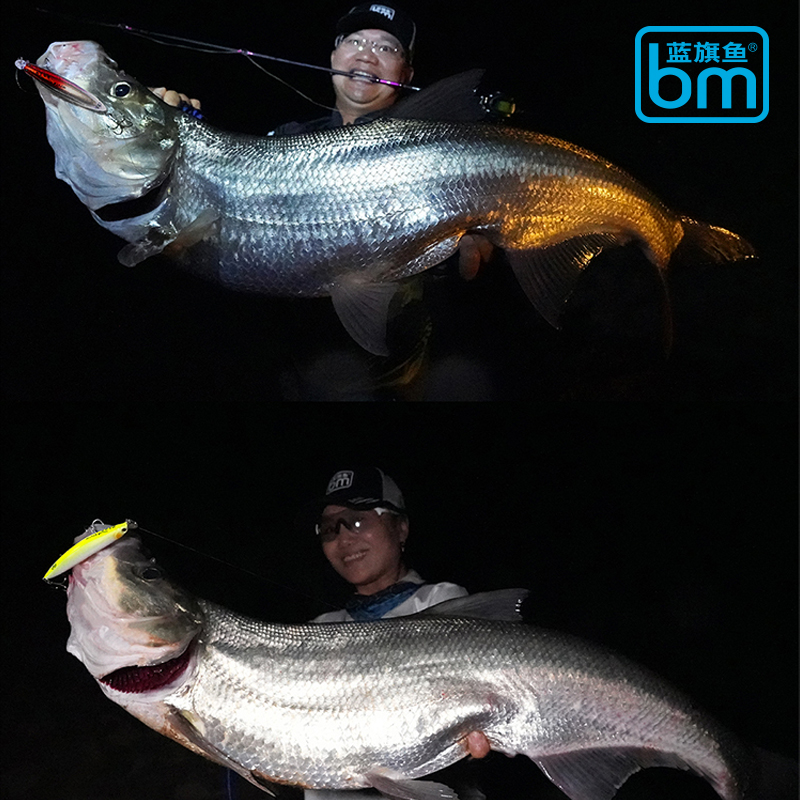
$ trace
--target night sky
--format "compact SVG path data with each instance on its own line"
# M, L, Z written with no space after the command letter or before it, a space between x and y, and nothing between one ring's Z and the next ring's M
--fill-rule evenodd
M18 9L3 34L5 120L3 159L3 390L5 399L20 401L144 400L447 399L580 400L793 400L797 393L797 8L778 4L684 0L667 3L465 3L407 2L419 28L415 83L420 86L474 66L487 69L485 86L510 93L522 108L517 124L585 146L626 169L676 211L732 230L746 237L761 255L757 262L713 267L690 264L674 268L670 280L675 316L675 345L669 361L663 356L657 281L641 256L629 249L606 256L585 274L566 310L562 332L550 328L528 304L500 255L470 284L447 270L425 290L432 328L426 369L408 389L342 386L330 379L330 360L374 370L340 328L327 299L294 301L239 295L179 272L166 259L152 259L130 270L116 262L122 241L97 226L66 184L54 179L52 151L45 140L43 106L29 79L15 81L12 63L21 56L34 62L51 41L93 38L132 75L149 85L170 85L202 99L208 119L222 129L263 134L286 120L315 118L322 112L239 58L165 47L117 30ZM695 24L761 25L770 36L771 102L767 119L755 124L646 124L634 114L634 38L642 26ZM326 65L335 21L347 5L302 2L233 2L212 13L165 2L77 2L43 4L84 18L120 23ZM326 74L267 64L282 78L325 103L332 99Z
M192 591L246 613L277 621L303 621L341 602L346 589L323 560L312 535L292 525L298 507L321 492L331 473L356 461L379 463L394 476L406 494L411 523L410 560L430 581L456 581L471 592L516 586L531 589L526 615L532 623L576 634L625 654L675 683L745 740L782 755L797 753L797 427L794 409L777 405L674 404L668 407L548 404L407 406L319 404L233 404L229 405L131 404L13 406L5 416L2 446L7 581L3 600L4 692L3 798L214 800L223 797L224 771L149 730L106 699L83 668L66 650L65 593L40 581L45 570L96 517L110 524L128 519L201 553L150 537L146 543L174 578ZM561 797L525 758L496 757L467 767L492 799ZM673 770L640 774L618 796L624 799L715 798L705 784ZM239 798L266 796L240 784Z

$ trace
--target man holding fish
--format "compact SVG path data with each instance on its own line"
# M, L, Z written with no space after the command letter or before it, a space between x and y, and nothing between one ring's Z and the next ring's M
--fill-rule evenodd
M332 82L336 100L335 108L325 117L304 122L288 122L275 129L274 135L290 135L330 129L344 125L369 123L378 118L399 99L401 87L410 84L414 74L412 63L416 38L416 24L401 9L381 4L364 3L354 7L338 21L336 28L337 37L331 56L331 67L336 70L352 73L353 77L333 75ZM491 256L493 248L487 238L477 234L466 234L460 238L458 253L459 274L469 281L476 276L480 268ZM164 101L176 107L183 105L201 109L201 101L174 90L159 87L150 89Z
M343 609L319 615L314 621L320 623L368 621L411 615L442 602L467 595L466 588L447 582L429 584L414 570L406 566L404 553L409 531L409 523L403 494L393 479L378 467L359 467L354 470L339 470L330 479L324 496L309 503L298 516L298 524L309 527L312 520L325 557L336 572L357 590ZM472 731L464 741L465 750L474 758L484 758L490 751L489 741L481 731ZM306 797L320 800L334 793L323 790L306 790Z

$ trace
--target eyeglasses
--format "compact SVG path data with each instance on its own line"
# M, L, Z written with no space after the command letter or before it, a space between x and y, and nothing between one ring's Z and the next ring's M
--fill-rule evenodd
M368 47L375 55L392 58L403 58L403 49L390 44L386 42L376 42L355 36L351 36L341 41L338 46L350 52L361 51Z
M370 516L370 510L361 511L348 509L338 514L333 518L322 520L315 525L315 530L322 543L329 543L335 540L339 533L342 526L354 534L362 534L374 520ZM379 516L384 513L397 514L388 509L379 507L372 510Z

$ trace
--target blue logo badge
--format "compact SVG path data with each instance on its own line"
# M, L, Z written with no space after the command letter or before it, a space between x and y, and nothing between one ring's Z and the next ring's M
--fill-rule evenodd
M635 42L635 108L637 116L645 122L707 123L712 122L759 122L765 118L769 110L768 81L769 36L762 28L755 26L648 26L638 31Z

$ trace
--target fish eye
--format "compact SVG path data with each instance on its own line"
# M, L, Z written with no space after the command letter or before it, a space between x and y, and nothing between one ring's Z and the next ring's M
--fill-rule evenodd
M118 82L113 85L111 89L111 94L116 97L123 97L127 96L130 92L132 88L130 84L126 82Z
M148 565L141 570L140 575L141 578L147 581L151 581L156 580L162 578L162 572L157 566Z

